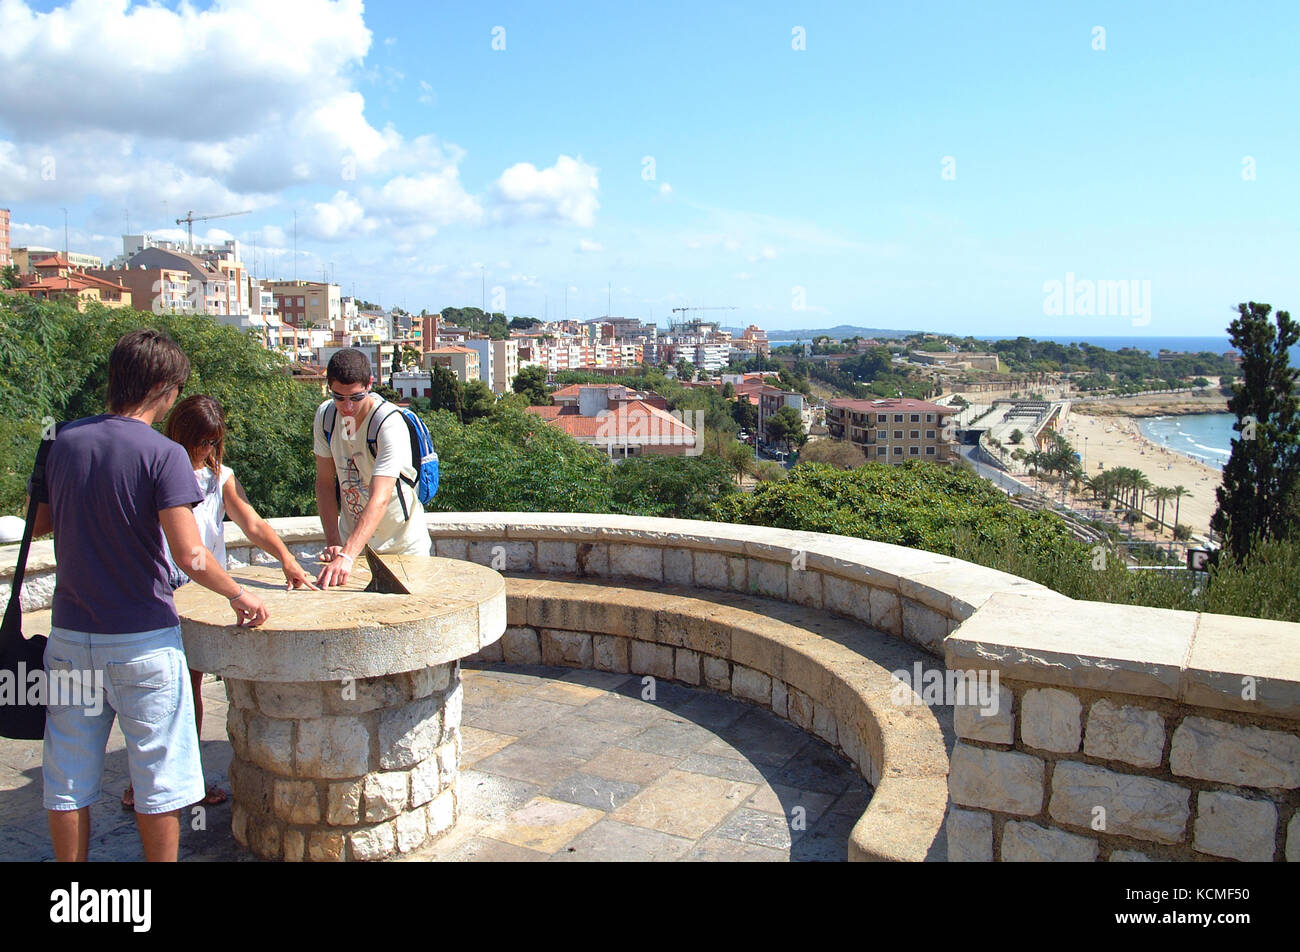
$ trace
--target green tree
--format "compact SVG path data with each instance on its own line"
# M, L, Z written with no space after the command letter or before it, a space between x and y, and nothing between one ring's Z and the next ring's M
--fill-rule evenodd
M114 342L124 334L141 326L164 330L178 342L191 361L191 374L182 396L205 392L223 403L228 429L226 460L238 476L252 504L265 517L304 515L315 513L312 418L323 397L318 387L293 380L284 356L265 350L255 337L201 315L162 314L90 305L83 314L69 304L0 299L0 422L0 450L0 510L17 515L21 509L23 480L30 471L42 417L69 420L105 412L107 361Z
M866 463L867 459L861 447L847 441L830 439L822 439L806 443L800 454L800 465L815 463L824 463L840 469L853 469Z
M715 501L737 492L731 465L723 458L711 455L693 456L668 456L652 455L631 458L613 465L611 480L614 511L630 514L680 518L702 519L707 517Z
M464 385L463 392L464 403L463 420L468 423L480 418L489 416L492 412L496 403L496 398L486 383L480 379L475 379Z
M538 365L531 365L519 371L514 380L512 386L515 392L523 394L528 397L530 405L541 406L551 405L552 401L546 386L547 369Z
M676 366L676 371L678 379L684 381L693 381L695 373L695 367L691 362L684 359L678 359Z
M788 406L782 406L778 411L767 419L765 426L768 438L772 442L785 446L787 451L794 447L801 447L807 440L807 436L804 432L802 418L797 410Z
M752 433L756 431L758 426L758 407L746 399L740 399L733 402L730 408L730 412L739 429Z
M432 376L430 395L431 407L433 411L444 410L452 414L459 420L463 421L466 402L465 388L454 372L441 365L434 365L431 372Z
M1210 526L1223 535L1238 561L1246 560L1253 542L1265 538L1287 539L1297 532L1296 511L1289 503L1300 486L1300 404L1295 393L1299 370L1290 367L1288 349L1300 340L1300 327L1285 310L1276 313L1276 330L1269 320L1271 305L1250 302L1238 305L1239 316L1227 328L1232 344L1241 354L1241 380L1235 384L1227 409L1238 418L1233 427L1241 436L1233 441L1231 455L1224 468L1222 485L1215 490L1218 505Z
M4 267L0 272L0 286L6 289L10 289L18 287L20 282L20 275L15 265L11 264Z

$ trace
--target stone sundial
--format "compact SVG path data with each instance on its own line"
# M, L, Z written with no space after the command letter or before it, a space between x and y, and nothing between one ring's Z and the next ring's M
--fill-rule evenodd
M504 578L490 568L462 560L416 556L380 556L367 550L344 585L323 591L287 591L278 565L233 568L229 574L264 600L270 616L261 628L240 628L226 599L197 585L186 585L175 593L190 668L222 676L229 700L227 728L234 753L230 771L235 839L263 858L290 860L377 860L416 848L453 825L456 813L461 695L458 660L499 639L506 627Z

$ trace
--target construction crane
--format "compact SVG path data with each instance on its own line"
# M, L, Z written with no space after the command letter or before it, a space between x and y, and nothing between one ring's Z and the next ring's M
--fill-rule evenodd
M703 306L691 307L679 307L671 309L673 314L695 311L716 310L733 310L738 308L735 306ZM670 329L678 324L678 319L674 317L670 319ZM683 324L691 323L688 319L683 318L681 322Z
M176 219L176 225L187 224L188 228L188 247L192 254L194 248L193 241L193 223L196 221L204 221L237 216L251 213L252 210L248 210L210 215L195 216L191 209L185 217Z

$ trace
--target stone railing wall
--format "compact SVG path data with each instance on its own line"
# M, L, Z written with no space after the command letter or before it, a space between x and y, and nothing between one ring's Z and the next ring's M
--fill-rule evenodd
M960 706L955 714L959 739L950 762L949 859L1296 859L1300 845L1300 625L1074 601L1023 579L932 553L825 534L716 523L573 513L436 513L429 517L437 555L472 560L503 571L598 578L627 578L760 595L846 616L945 660L949 668L998 675L998 712L986 717ZM23 597L25 611L47 607L53 584L53 549L48 542L35 544ZM295 553L313 555L323 542L317 518L272 520ZM232 566L250 561L248 541L228 523L227 546ZM5 597L15 548L0 549L0 596ZM255 562L272 561L253 549Z
M950 861L1098 860L1123 861L1230 859L1249 861L1300 860L1300 626L1235 617L1075 601L1064 615L1056 602L1025 595L996 595L946 642L947 667L998 676L997 712L968 705L955 707L956 745L950 761L949 791L952 802L947 828Z

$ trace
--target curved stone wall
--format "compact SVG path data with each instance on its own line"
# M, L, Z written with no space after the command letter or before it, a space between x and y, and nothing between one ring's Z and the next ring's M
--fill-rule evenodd
M931 553L834 535L709 522L571 513L434 513L430 521L437 555L484 563L501 571L598 583L605 579L758 596L790 603L814 616L832 613L912 646L951 668L996 677L1005 688L993 710L960 703L954 711L958 743L949 767L948 859L1300 859L1300 625L1074 601L1021 578ZM858 766L880 783L867 814L903 816L903 848L887 849L884 837L864 836L855 858L913 858L936 817L932 797L917 818L905 816L917 798L885 788L892 768L889 747L892 713L870 676L853 687L858 700L844 698L838 677L815 679L810 699L846 722L863 715ZM52 590L53 548L48 541L34 545L23 601L26 611L46 607ZM311 555L323 542L317 518L272 520L295 552ZM754 653L769 651L769 667L787 664L808 626L796 623L795 630L754 640ZM519 623L516 604L510 625L536 631L538 648L565 657L563 630L593 637L606 632ZM673 644L671 675L658 636L644 639L646 664L677 678L677 649L697 650ZM228 523L226 544L233 564L250 560L248 541ZM774 706L772 671L733 656L724 660L768 677L767 703ZM0 582L12 573L13 546L0 551ZM740 676L750 694L761 693L762 681ZM584 663L581 637L571 663ZM254 550L254 562L272 561Z

